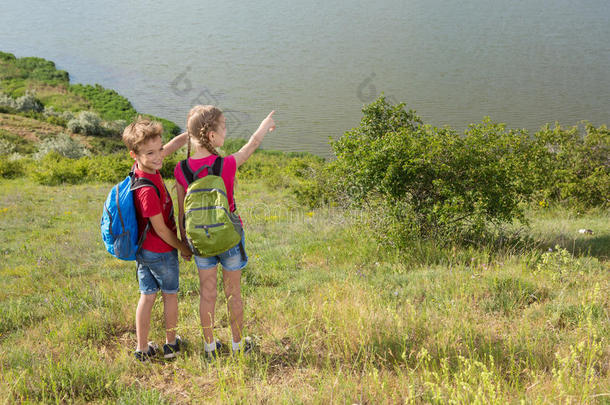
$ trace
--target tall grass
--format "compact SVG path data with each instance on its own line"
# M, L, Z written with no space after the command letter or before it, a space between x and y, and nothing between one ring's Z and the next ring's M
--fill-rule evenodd
M415 243L410 251L398 254L375 244L357 216L331 208L303 209L279 181L269 185L248 176L238 182L237 201L247 232L246 245L251 262L243 273L246 331L258 345L252 357L224 356L211 363L205 359L198 313L198 279L193 263L181 263L179 334L188 342L186 353L174 362L157 361L145 366L134 361L132 352L135 347L134 313L138 295L134 264L111 258L101 247L98 226L102 203L110 183L44 187L24 178L0 182L0 402L85 403L259 403L606 403L610 398L609 254L610 217L606 211L576 216L560 210L531 212L530 242L500 250L493 246L477 248L439 247L427 242ZM216 336L226 343L231 338L224 296L219 293ZM162 306L155 305L150 339L163 344ZM578 234L580 228L593 229L594 235Z

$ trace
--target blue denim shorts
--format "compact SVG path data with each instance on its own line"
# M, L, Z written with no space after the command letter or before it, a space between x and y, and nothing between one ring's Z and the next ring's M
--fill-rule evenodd
M143 249L141 249L136 255L137 270L140 292L145 295L149 294L153 294L160 290L164 293L172 294L178 292L179 284L179 267L177 250L163 253L158 253Z
M206 257L194 256L195 262L199 270L205 270L213 268L220 263L225 271L235 271L243 269L247 265L248 257L245 251L245 239L243 235L242 236L241 242L232 248L216 256ZM243 249L243 260L242 257L242 247Z

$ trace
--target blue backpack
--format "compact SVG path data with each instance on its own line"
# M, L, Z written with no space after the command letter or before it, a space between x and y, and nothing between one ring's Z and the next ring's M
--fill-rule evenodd
M153 182L149 179L136 177L133 168L128 176L121 182L114 186L110 191L104 204L101 220L101 230L102 238L108 252L119 259L124 260L135 260L137 252L143 243L150 225L150 220L147 224L142 235L138 236L138 225L134 200L133 191L143 187L153 187L160 198L160 192Z

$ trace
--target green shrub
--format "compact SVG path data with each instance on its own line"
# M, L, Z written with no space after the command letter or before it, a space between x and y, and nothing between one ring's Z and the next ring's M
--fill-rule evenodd
M25 95L20 97L16 99L16 110L24 112L30 111L37 112L43 112L43 106L41 102L35 97L35 92L27 91Z
M44 156L39 163L31 173L32 179L40 184L46 185L75 184L83 183L88 178L90 163L89 158L73 159L67 158L53 151Z
M75 159L89 155L88 150L79 142L66 134L60 134L54 137L47 137L38 144L38 151L34 156L35 159L40 159L52 152L54 152L64 157Z
M224 156L228 156L238 151L248 142L244 139L226 139L222 148L221 147L222 155Z
M597 258L585 256L583 257L576 257L567 250L556 245L554 249L552 248L538 256L534 257L528 266L534 274L542 273L546 273L554 280L559 281L563 281L567 275L574 274L582 276L588 273L599 271L603 271L603 267Z
M382 97L363 109L363 116L360 126L348 132L332 144L337 159L329 164L330 173L335 181L333 187L329 190L335 201L361 205L372 203L391 222L414 236L441 238L445 240L482 235L489 224L497 224L523 218L523 210L519 203L531 193L531 184L523 180L524 162L523 150L527 149L530 141L526 133L519 131L507 131L503 125L486 120L482 124L472 125L461 136L449 128L436 128L423 124L413 111L405 111L403 104L392 106Z
M4 178L9 179L16 178L24 176L27 170L28 164L27 166L28 160L24 159L11 159L6 156L1 156L0 161L0 178Z
M56 152L50 152L39 161L37 166L31 172L31 177L37 182L44 185L77 184L96 181L103 182L117 182L125 178L133 164L133 160L125 153L120 153L109 155L83 157L79 159L73 159L65 157Z
M548 124L534 135L535 139L534 160L536 164L531 173L541 199L562 202L569 206L580 209L587 209L598 206L603 207L610 205L610 132L604 124L597 128L589 124L585 125L584 133L580 132L578 126L567 129L556 125L552 130Z
M285 171L292 179L289 187L299 203L309 208L321 207L320 206L332 203L328 192L331 186L330 174L326 168L324 159L311 155L304 157L297 157L290 159Z
M97 156L88 158L89 165L87 181L95 181L115 183L125 178L129 172L133 164L133 161L126 152L122 153L116 153L111 155Z
M163 138L166 142L175 136L180 134L182 132L180 127L171 121L159 117L148 115L144 115L144 117L148 117L150 119L158 121L161 123L164 129L164 134Z
M23 87L23 79L31 79L52 85L67 84L69 81L69 74L65 71L56 69L55 64L51 61L36 57L30 57L16 58L13 54L1 52L0 57L0 62L2 66L2 70L0 78L4 81L15 80L16 87Z
M161 168L160 172L164 180L165 179L169 179L174 177L174 169L177 164L180 160L186 158L180 154L175 153L172 155L168 156L164 159L162 168Z
M15 110L17 112L27 112L31 111L36 112L41 112L43 109L42 103L35 97L35 93L27 91L26 94L16 99L11 98L10 96L4 93L0 93L0 105L11 110Z
M5 52L0 51L0 61L7 62L13 62L17 59L16 58L13 54Z
M99 135L103 135L105 131L103 126L102 121L98 114L90 111L81 111L78 116L78 117L71 120L67 123L67 128L71 131L75 133L79 133L92 136Z
M53 125L61 126L63 127L67 127L67 121L58 116L48 116L46 119L47 122Z
M92 153L98 155L104 155L113 154L121 152L126 152L127 149L121 139L117 138L101 137L96 137L92 138L88 138L88 142L91 147Z
M60 126L67 127L67 123L71 120L74 119L74 115L69 111L65 111L61 112L55 110L53 106L44 107L42 112L45 117L47 122L51 124Z
M85 98L91 103L94 110L99 113L104 120L121 120L132 121L137 115L136 111L128 100L120 95L115 90L106 89L99 84L93 85L74 84L69 87L70 91Z
M7 109L9 110L5 112L7 112L11 110L17 110L17 107L16 100L4 93L0 93L0 107L2 107Z
M42 58L34 57L24 57L22 58L18 58L14 60L15 65L27 72L27 77L52 85L63 84L67 84L69 81L69 74L65 71L56 69L54 62L46 60Z

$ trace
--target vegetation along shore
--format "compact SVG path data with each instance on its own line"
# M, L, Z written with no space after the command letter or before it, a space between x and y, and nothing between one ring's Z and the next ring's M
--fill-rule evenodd
M334 158L328 161L310 154L259 150L239 171L236 188L240 212L247 230L250 261L242 276L247 332L257 345L252 356L224 356L211 363L205 357L198 313L198 280L194 264L181 262L178 332L187 343L185 354L175 361L144 364L134 361L135 330L133 309L138 299L134 262L121 262L105 252L98 232L102 205L110 186L125 177L132 163L119 136L126 124L138 114L126 98L101 86L75 84L50 61L0 52L0 341L0 403L362 403L610 403L610 130L585 123L569 128L548 124L533 134L484 119L463 132L427 125L410 109L389 103L383 96L363 108L361 122L331 143ZM227 342L231 335L226 311L217 312L218 337ZM174 165L187 153L182 151L166 159L162 175L171 180ZM177 124L154 117L163 123L166 140L181 132ZM233 153L243 142L227 141L222 154ZM155 306L152 325L162 325L161 305ZM151 329L151 339L161 342L165 332L159 327ZM172 180L167 184L176 202ZM217 308L225 308L223 293Z

